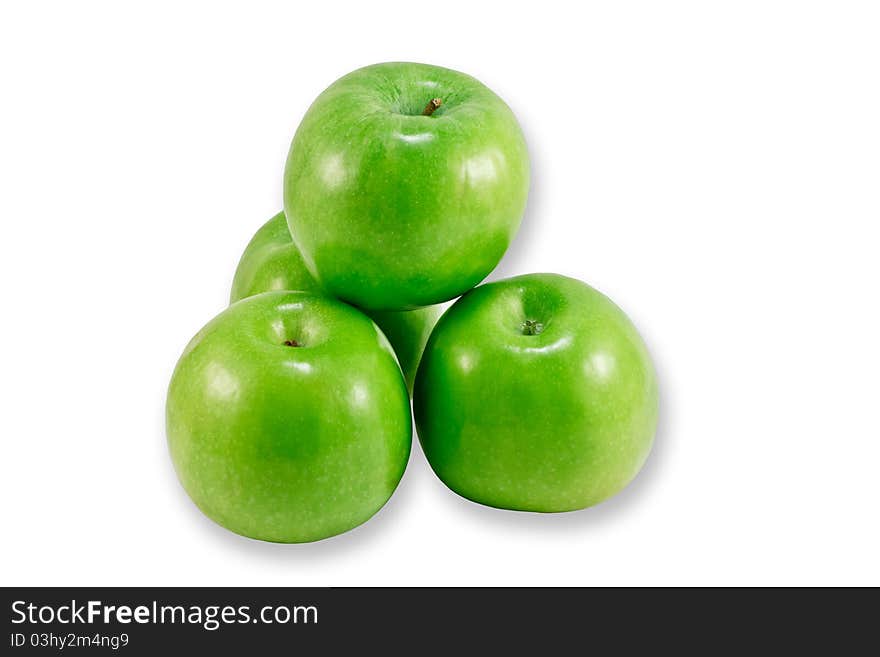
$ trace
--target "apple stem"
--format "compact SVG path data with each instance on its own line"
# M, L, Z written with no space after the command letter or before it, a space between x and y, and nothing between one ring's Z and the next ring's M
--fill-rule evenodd
M542 323L535 320L525 320L522 324L521 328L523 335L531 336L540 334L544 330L544 326Z
M428 102L422 113L425 116L431 116L443 103L442 99L438 98L434 98Z
M286 346L294 347L298 347L301 345L295 340L285 340L283 344Z

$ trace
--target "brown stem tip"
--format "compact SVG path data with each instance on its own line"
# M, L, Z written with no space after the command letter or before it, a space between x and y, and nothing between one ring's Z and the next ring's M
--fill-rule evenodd
M532 336L540 334L544 329L544 324L538 321L534 320L525 320L521 326L521 330L523 335Z
M435 98L428 102L422 113L425 116L431 116L443 103L442 99L438 98Z
M283 344L286 346L294 347L298 347L301 345L295 340L285 340Z

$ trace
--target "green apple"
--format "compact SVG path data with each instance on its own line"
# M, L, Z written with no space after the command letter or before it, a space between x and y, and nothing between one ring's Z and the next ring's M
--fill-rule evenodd
M409 311L363 311L377 324L387 337L397 356L410 394L411 396L419 362L432 330L443 311L442 305L434 305Z
M280 212L260 227L245 248L234 275L230 298L230 303L264 292L278 290L305 291L324 294L323 290L306 268L298 249L291 239L284 213Z
M293 139L284 174L284 207L292 234L310 271L330 294L365 309L401 310L438 303L454 298L480 282L497 265L519 227L526 203L529 183L529 162L522 130L510 109L497 95L471 76L441 67L412 63L383 63L359 69L337 80L312 103Z
M532 274L483 285L462 296L441 318L430 337L417 374L413 401L419 440L434 471L449 488L468 499L491 506L517 510L551 512L575 510L596 504L620 491L636 476L650 452L657 423L658 389L654 368L644 343L626 315L606 297L580 281L553 274Z
M175 469L187 493L208 517L230 530L249 537L276 542L309 542L342 533L366 521L384 505L395 489L405 469L411 445L411 419L407 391L389 342L372 321L354 308L330 298L305 292L276 291L260 294L231 305L210 322L188 344L175 369L168 391L166 410L168 444Z
M299 290L325 294L303 263L302 255L291 239L286 220L283 212L273 217L257 231L243 253L234 277L230 299L231 303L253 295L272 290ZM410 391L420 357L432 329L442 310L442 306L436 305L409 311L365 311L385 333L396 353Z

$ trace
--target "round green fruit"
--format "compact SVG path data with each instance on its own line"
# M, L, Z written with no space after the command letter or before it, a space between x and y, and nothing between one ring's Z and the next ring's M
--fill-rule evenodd
M291 239L284 213L280 212L261 226L253 236L243 252L234 275L230 298L230 303L264 292L281 290L313 292L319 294L324 294L323 290L306 268L298 249Z
M635 477L651 450L658 416L658 388L654 368L644 343L626 315L606 297L580 281L553 274L532 274L483 285L462 296L440 319L425 349L415 383L414 408L418 435L431 467L449 488L468 499L491 506L524 511L556 512L580 509L602 501L620 491Z
M365 309L402 310L447 301L472 288L495 268L520 225L526 203L529 183L529 162L522 131L512 112L500 98L473 77L448 69L416 63L383 63L359 69L336 81L312 103L293 139L284 173L284 207L292 234L311 272L330 294Z
M366 521L384 505L395 489L405 469L411 445L411 419L407 392L388 340L366 316L342 302L304 292L267 292L232 305L211 321L188 344L175 369L168 391L166 411L168 445L177 474L188 494L208 517L238 534L269 541L292 543L313 541L342 533Z
M364 311L379 327L387 337L397 356L408 390L411 396L418 366L423 352L432 330L443 311L442 305L434 305L409 311Z
M253 295L272 290L298 290L326 294L307 269L296 245L292 242L285 217L283 212L273 217L258 230L245 249L235 273L230 300L231 303ZM411 390L420 357L432 329L442 311L442 306L436 305L409 311L365 311L382 330L396 353L409 390Z

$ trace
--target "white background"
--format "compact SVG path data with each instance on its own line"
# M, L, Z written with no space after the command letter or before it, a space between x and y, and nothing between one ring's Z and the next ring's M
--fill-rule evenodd
M874 2L778 2L428 3L408 2L304 3L6 3L0 11L0 227L2 411L1 415L2 584L184 585L880 584L880 429L880 315L878 311L880 190L880 17ZM176 481L164 444L164 396L173 365L188 339L225 305L235 265L252 232L281 207L281 173L291 136L312 99L334 79L359 66L386 60L414 60L453 67L476 76L506 99L522 122L531 151L534 182L520 235L492 278L551 270L583 279L612 297L631 315L651 348L662 380L662 417L654 453L639 478L623 493L594 509L562 515L530 515L484 508L452 495L431 473L416 443L403 484L371 522L345 535L311 545L273 545L240 538L214 525L196 510Z

